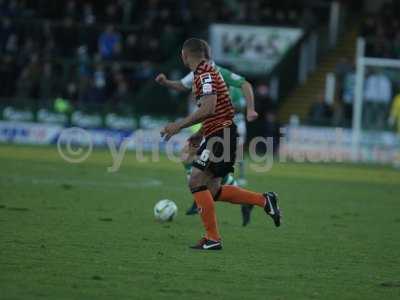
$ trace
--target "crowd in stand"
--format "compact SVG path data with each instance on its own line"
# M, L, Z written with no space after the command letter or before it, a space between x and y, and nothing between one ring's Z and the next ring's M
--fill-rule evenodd
M104 104L119 105L133 99L133 95L149 80L153 78L158 66L179 53L179 45L185 37L205 31L209 22L228 22L252 24L271 24L313 27L317 21L310 9L306 9L297 1L288 0L279 2L262 0L252 1L207 0L203 1L181 0L177 1L169 0L118 0L114 1L98 0L80 1L76 0L60 1L38 0L0 0L0 81L2 85L0 92L0 98L7 99L16 97L25 105L25 99L37 99L35 106L49 105L55 97L63 97L70 100L76 106L82 106Z
M380 130L390 128L394 126L393 114L398 114L393 109L395 97L400 94L400 69L391 69L368 67L364 79L363 96L362 125L363 129ZM343 58L336 68L336 98L333 104L326 103L325 95L320 95L317 100L310 109L309 122L314 125L331 126L342 126L351 127L352 125L355 84L356 78L355 67L351 60L347 58Z
M397 121L395 115L400 118L400 111L398 114L395 108L396 104L394 99L400 94L400 69L367 67L364 80L363 95L362 128L367 129L378 130L392 128ZM379 58L400 59L400 21L397 14L400 10L400 1L393 1L384 3L379 13L371 15L365 17L360 29L360 36L364 37L366 42L366 56ZM342 58L337 65L335 73L337 85L336 100L334 104L330 105L326 103L324 96L320 96L310 110L309 123L317 125L351 126L353 114L354 91L355 81L355 65L351 58Z
M0 97L5 98L16 97L21 100L28 99L38 99L39 105L46 105L56 97L65 97L78 106L82 103L86 104L116 104L126 102L142 83L153 78L156 66L171 56L171 49L176 48L181 33L177 28L186 28L181 24L177 24L175 20L184 20L185 11L182 6L174 5L174 1L126 1L68 1L34 1L0 0L0 14L1 18L0 29L0 81L4 87L0 91ZM164 26L155 25L160 23Z
M366 50L366 55L371 57L400 58L400 22L399 17L400 5L400 1L394 1L390 2L386 2L382 7L379 13L367 16L365 18L362 25L360 33L366 40L367 45Z

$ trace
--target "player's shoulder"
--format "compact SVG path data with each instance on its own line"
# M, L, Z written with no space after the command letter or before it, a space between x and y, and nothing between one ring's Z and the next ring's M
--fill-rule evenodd
M198 75L200 75L206 73L213 73L217 72L216 68L214 67L212 63L204 61L204 62L199 65L195 73Z
M218 72L213 65L208 62L204 62L196 69L194 81L195 81L196 86L198 84L202 85L206 84L210 84L219 80L218 77Z

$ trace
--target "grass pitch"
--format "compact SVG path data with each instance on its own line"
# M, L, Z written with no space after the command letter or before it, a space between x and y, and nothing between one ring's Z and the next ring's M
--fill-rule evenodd
M68 164L59 157L55 148L17 147L3 144L0 148L0 299L307 299L400 299L400 173L388 168L346 165L290 164L275 164L271 172L262 174L248 173L249 187L261 191L273 190L279 192L284 218L282 227L277 229L261 209L255 209L251 224L246 228L241 227L239 207L223 203L217 203L220 230L224 240L224 250L220 252L196 252L186 247L200 238L202 231L199 217L186 217L183 212L191 202L181 165L163 159L158 163L138 163L132 153L127 153L121 169L115 173L107 173L107 167L111 166L111 155L105 151L97 151L83 164ZM156 201L163 198L173 199L181 210L175 222L161 224L154 221L152 209Z

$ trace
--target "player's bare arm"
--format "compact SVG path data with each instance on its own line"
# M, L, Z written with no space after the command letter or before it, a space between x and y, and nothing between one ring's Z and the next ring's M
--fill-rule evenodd
M181 92L190 91L180 82L182 81L177 81L169 80L165 74L161 73L155 78L155 81L159 84L168 88L171 89Z
M242 84L241 88L244 96L246 100L247 107L247 111L246 115L247 121L251 122L257 119L258 118L258 114L255 110L254 98L254 94L252 86L248 81L246 81Z
M161 132L161 136L168 140L174 135L184 128L186 128L199 123L203 121L213 115L215 111L217 100L217 95L205 95L200 100L201 105L196 111L185 118L181 120L171 123L167 124Z

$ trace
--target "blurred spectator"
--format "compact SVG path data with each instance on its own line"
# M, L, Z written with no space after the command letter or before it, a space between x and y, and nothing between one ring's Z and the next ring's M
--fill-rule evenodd
M142 54L142 58L149 61L159 62L163 59L162 54L160 47L160 43L158 39L154 38L151 38L146 41L148 43L145 43L147 50Z
M399 30L396 34L393 42L393 49L394 57L398 59L400 59L400 28Z
M68 0L65 7L65 12L64 16L69 18L73 20L77 20L77 6L75 1L73 0Z
M22 71L18 79L16 86L16 96L25 100L32 97L34 95L32 95L34 84L34 79L28 67L25 67Z
M10 20L7 18L2 18L1 24L0 27L0 51L3 52L8 40L11 35L15 34L15 29L12 25Z
M25 100L33 98L38 99L40 92L40 81L41 67L39 63L39 56L35 53L31 55L29 63L23 69L18 79L16 86L17 97L19 97Z
M18 61L20 64L24 64L24 65L28 63L30 58L32 54L33 53L37 51L37 48L32 38L31 37L27 37L22 45L18 54Z
M352 106L354 99L355 76L355 70L356 69L352 68L344 75L342 82L342 99L344 104L346 105L350 105Z
M84 46L80 46L77 50L76 55L78 70L78 76L87 75L89 75L90 72L89 67L89 57L87 49L88 48Z
M335 126L349 126L352 119L353 104L354 100L355 76L355 67L351 65L349 69L343 65L341 67L337 67L336 72L337 76L337 80L339 87L339 96L340 102L335 104L333 114L333 120ZM341 76L338 75L341 74Z
M107 98L106 95L106 86L107 88L106 73L103 64L97 64L93 73L91 77L84 76L80 77L84 80L81 82L81 101L80 105L84 107L98 108L100 105L105 103Z
M121 111L128 112L124 108L131 102L132 98L128 84L125 79L122 79L117 82L117 86L116 89L111 98L112 100L112 108L113 110L117 109Z
M303 11L302 17L301 20L301 26L306 29L314 28L315 27L317 23L316 18L314 13L310 7L306 7Z
M299 19L298 13L295 9L291 9L288 14L288 22L291 26L295 26L298 25Z
M383 129L388 108L388 106L392 98L392 84L388 76L381 71L378 70L371 73L367 78L365 82L364 101L363 118L364 128L373 129Z
M91 3L85 3L83 8L82 21L85 25L91 25L95 23L96 22L96 18L94 12L93 7Z
M159 41L160 46L158 51L162 51L161 52L164 57L169 57L174 54L178 45L179 37L174 27L170 25L166 25L164 30L160 38L160 43Z
M109 23L118 23L122 18L121 8L116 4L114 3L110 3L106 6L105 11L105 15L104 22Z
M354 66L352 69L345 74L342 83L342 98L344 123L346 126L353 117L353 111L354 93L354 89L356 81L356 76Z
M160 0L138 1L127 0L105 1L81 1L75 0L53 1L0 0L0 79L3 84L0 95L6 97L19 97L41 99L46 102L53 97L74 98L78 105L85 106L86 103L103 103L110 98L115 103L121 103L130 99L133 92L145 86L153 77L157 68L172 57L176 57L180 44L185 37L203 31L208 25L208 21L259 23L268 24L275 23L297 26L301 22L302 6L288 5L288 11L284 5L275 4L270 1L218 1L206 0L202 2L190 0L168 1ZM258 96L266 107L270 104L268 96L268 87L260 84ZM109 61L124 61L124 69L115 70ZM304 11L303 17L316 20L314 10ZM98 27L105 23L109 25L103 30ZM259 14L254 11L263 12Z
M132 33L126 37L124 48L123 56L124 60L134 61L138 61L141 57L141 53L139 48L137 35L136 35Z
M260 80L259 82L255 82L254 87L256 88L254 89L255 101L256 111L258 111L262 112L274 110L275 107L273 102L271 98L270 97L270 91L269 86L263 81L265 80Z
M126 0L118 0L119 4L122 10L122 23L126 25L127 24L131 23L132 11L132 10L134 6L134 1Z
M372 38L376 33L376 24L375 20L373 16L368 16L364 19L364 23L362 25L360 34L364 37L368 39Z
M76 47L78 46L78 31L74 24L73 19L68 15L63 21L62 25L55 30L56 44L57 49L60 54L65 57L70 57L74 55Z
M95 79L92 79L88 88L86 92L83 96L83 102L84 102L82 107L92 109L96 109L100 108L100 105L105 103L106 97L103 89L96 86L96 82Z
M7 6L5 2L5 0L0 0L0 15L1 17L5 17L6 15Z
M15 34L10 34L8 38L6 43L5 46L4 52L10 54L15 55L18 53L19 47L18 49L18 44L19 40L17 35Z
M98 92L99 99L96 99L96 101L103 102L105 97L106 83L107 85L106 78L106 73L104 67L104 66L100 64L96 66L93 76L93 86Z
M110 25L108 26L107 26L104 32L100 35L98 43L99 52L102 58L105 59L112 59L117 54L120 49L121 38L120 34L115 31L114 26Z
M394 127L398 134L399 133L400 135L400 91L395 97L393 100L391 108L388 122L390 126Z
M257 96L258 102L268 102L269 100L269 89L268 85L262 82L256 85L255 94L256 98Z
M22 14L23 10L20 6L17 0L10 0L7 7L5 7L4 14L9 17L16 17L21 14Z
M379 26L377 32L376 36L372 39L370 49L370 53L372 56L388 58L392 57L391 46L391 42L387 37L385 34L384 28L381 26Z
M69 82L66 86L66 88L64 92L64 98L66 99L75 106L77 105L78 95L78 88L76 83L74 82Z
M112 96L116 90L117 86L120 81L124 80L125 77L122 70L121 66L122 65L116 62L112 64L110 72L107 72L107 94L108 96Z
M5 55L1 57L0 58L0 80L2 87L0 90L0 96L3 97L11 97L14 95L15 89L15 85L17 77L17 69L15 61L11 55Z
M99 36L97 27L93 24L87 24L87 26L81 27L80 33L79 46L80 47L85 47L86 50L88 55L93 55L98 52L99 46Z
M320 94L317 100L311 107L309 114L309 122L313 125L320 126L324 126L329 125L330 120L332 116L332 110L330 106L325 102L325 96L324 94Z
M47 104L51 102L50 101L55 95L56 94L54 90L53 69L52 65L48 62L46 62L43 66L41 73L40 92L40 97L43 102Z
M273 153L274 155L278 153L281 134L280 133L280 127L281 127L277 119L277 118L276 114L274 110L269 110L265 112L264 113L264 137L267 138L272 137L273 139Z
M149 61L144 61L137 67L133 75L134 80L143 81L150 79L154 77L155 71L152 65Z
M38 37L37 43L40 45L42 58L45 60L50 60L55 58L62 54L61 48L57 49L56 46L56 41L54 37L54 29L49 21L47 21L42 24L40 29L41 31L39 36Z
M62 72L62 68L57 64L53 64L49 61L46 61L41 67L40 71L41 75L38 82L38 88L39 102L41 106L48 108L52 106L52 102L56 97L61 96L61 92L63 91L65 84L63 80Z
M388 1L383 5L381 10L376 15L370 15L365 18L360 30L360 34L365 38L367 43L366 48L366 55L369 56L391 58L399 58L399 50L398 52L399 42L397 36L400 30L400 23L398 19L398 12L400 9L400 5L399 1Z
M352 71L353 65L350 59L346 57L342 57L339 61L337 65L336 64L335 72L338 81L342 82L347 74Z

